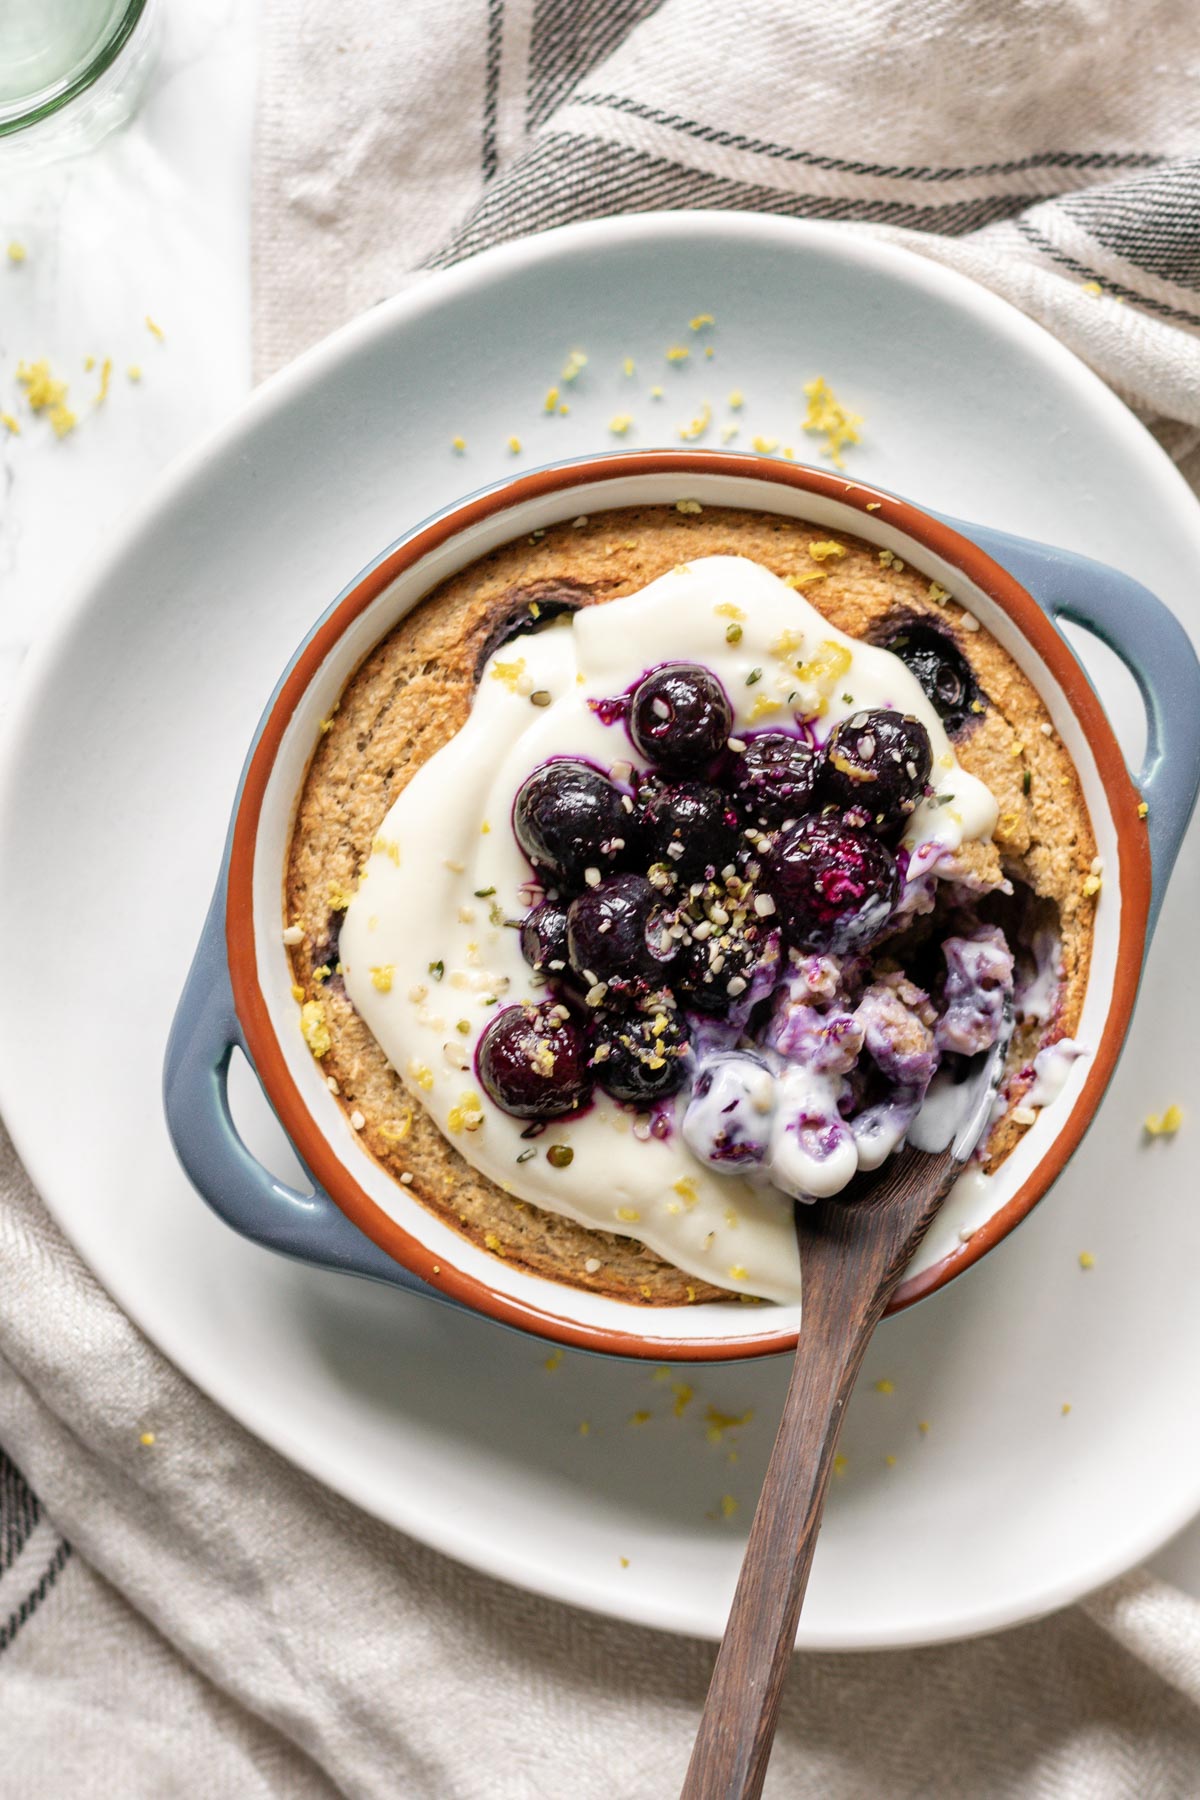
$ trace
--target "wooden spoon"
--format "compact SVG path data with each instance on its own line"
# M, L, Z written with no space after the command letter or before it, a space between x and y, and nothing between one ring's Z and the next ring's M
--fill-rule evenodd
M971 1081L953 1146L932 1154L908 1147L844 1197L797 1208L803 1279L803 1318L793 1373L680 1800L754 1800L761 1794L843 1417L870 1338L911 1258L985 1129L1007 1046L1007 1030Z

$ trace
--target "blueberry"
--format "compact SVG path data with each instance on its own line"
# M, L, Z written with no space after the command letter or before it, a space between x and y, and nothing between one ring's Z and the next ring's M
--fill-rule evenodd
M854 815L854 821L888 834L903 824L924 795L932 765L932 751L928 734L921 721L892 709L863 710L838 723L828 740L820 788L821 798Z
M783 829L764 857L763 884L773 897L790 944L803 951L838 954L865 949L886 932L902 884L895 859L879 838L864 830L854 828L832 815L807 814Z
M930 624L911 624L902 627L883 640L883 645L906 664L937 711L950 735L957 735L983 705L984 697L966 659L947 633Z
M552 759L533 771L517 793L513 817L517 840L532 863L575 886L581 884L586 868L594 867L605 873L634 859L636 821L624 805L620 790L597 769L573 759Z
M748 932L730 929L682 944L671 980L684 1005L711 1014L722 1014L744 994L762 951L758 928L753 925Z
M809 810L822 766L822 753L797 737L782 732L766 732L752 739L734 767L732 778L736 798L746 817L766 826L776 826Z
M587 1047L582 1030L563 1008L549 1002L539 1006L519 1005L508 1007L492 1018L481 1037L475 1061L480 1082L496 1105L512 1116L529 1119L550 1119L574 1111L589 1097L591 1081L587 1068Z
M544 972L561 973L561 969L552 968L555 963L565 966L568 959L566 906L555 900L545 900L527 914L520 928L520 948L525 960L534 968Z
M581 977L593 976L617 993L628 993L652 979L660 983L676 952L675 940L668 935L659 893L643 875L619 874L585 891L570 904L567 916L567 938L570 963Z
M685 1024L670 1006L647 1004L643 1011L625 1015L603 1010L595 1020L595 1044L591 1064L596 1083L615 1099L639 1106L677 1092L686 1077L689 1058L689 1035Z
M719 789L696 781L671 784L655 784L642 810L645 852L650 861L663 862L680 880L691 881L712 875L732 861L736 848L736 817L726 796Z
M709 671L695 664L672 663L648 673L632 694L628 727L636 748L648 760L673 769L695 768L710 762L724 747L732 725L732 708L722 686Z

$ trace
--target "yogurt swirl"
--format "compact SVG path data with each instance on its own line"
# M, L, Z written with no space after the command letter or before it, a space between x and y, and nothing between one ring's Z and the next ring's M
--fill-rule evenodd
M627 689L647 669L684 655L715 673L733 702L735 735L809 720L821 734L864 708L890 708L921 720L933 748L932 792L910 816L902 840L910 892L956 873L955 854L967 840L990 838L997 815L992 793L958 764L935 709L897 656L836 631L801 593L748 559L720 556L676 568L633 595L591 607L497 650L485 667L470 716L456 736L417 771L388 813L344 922L339 949L348 995L394 1067L466 1160L510 1193L597 1229L634 1237L690 1275L736 1291L785 1302L799 1297L799 1259L789 1195L835 1192L859 1166L873 1167L901 1141L912 1114L846 1124L835 1103L846 1060L885 1002L864 997L840 1041L826 1017L801 1018L807 999L785 990L761 1054L714 1036L698 1067L691 1103L660 1102L652 1119L599 1094L585 1111L554 1121L535 1141L481 1092L474 1074L474 1048L497 1007L545 998L512 930L537 891L509 824L513 797L533 768L555 756L585 758L623 781L640 765L628 738L590 706ZM804 1033L825 1033L820 1056Z

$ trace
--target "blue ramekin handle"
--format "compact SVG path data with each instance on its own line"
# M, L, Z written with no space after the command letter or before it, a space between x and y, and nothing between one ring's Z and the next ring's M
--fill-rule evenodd
M992 529L948 520L1017 578L1056 623L1064 618L1089 630L1120 657L1136 680L1147 714L1147 747L1141 770L1132 778L1149 808L1146 822L1151 856L1152 890L1147 939L1155 926L1170 874L1200 790L1200 664L1187 632L1167 606L1138 581L1102 563Z
M242 1142L233 1120L228 1100L228 1067L235 1046L249 1055L235 1010L225 949L225 875L223 871L173 1024L164 1068L164 1102L169 1134L186 1174L208 1204L235 1231L268 1248L313 1264L379 1279L423 1295L458 1305L396 1262L362 1233L315 1183L307 1193L292 1187L266 1169Z

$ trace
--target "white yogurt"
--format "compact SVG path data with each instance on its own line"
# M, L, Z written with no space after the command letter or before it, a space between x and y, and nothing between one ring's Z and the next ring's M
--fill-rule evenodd
M1075 1060L1088 1054L1086 1048L1070 1037L1065 1037L1038 1051L1034 1059L1034 1080L1024 1099L1024 1104L1036 1108L1045 1108L1062 1092Z
M521 1138L524 1122L507 1116L486 1097L474 1075L474 1049L497 1005L546 998L521 955L518 932L502 922L526 913L531 872L510 828L513 799L529 772L552 755L579 755L606 769L639 763L623 725L606 726L587 703L621 694L649 668L680 658L702 663L722 680L734 709L734 733L790 726L793 715L816 720L818 735L864 707L893 707L921 719L933 745L933 794L915 810L905 834L912 876L930 871L968 839L991 836L997 809L989 789L959 766L937 715L915 678L895 655L837 632L798 591L749 559L713 556L679 567L630 596L592 607L497 650L486 666L471 713L459 733L419 769L387 814L341 932L340 953L348 995L398 1073L466 1160L515 1195L596 1228L634 1237L686 1272L725 1287L783 1302L799 1298L800 1273L792 1204L775 1187L712 1171L688 1149L676 1122L664 1140L647 1133L628 1110L599 1093L584 1115L553 1122L532 1145ZM552 1143L571 1147L573 1158L565 1169L551 1166L544 1152ZM792 1177L795 1148L774 1146ZM737 644L726 640L734 622L742 628Z

